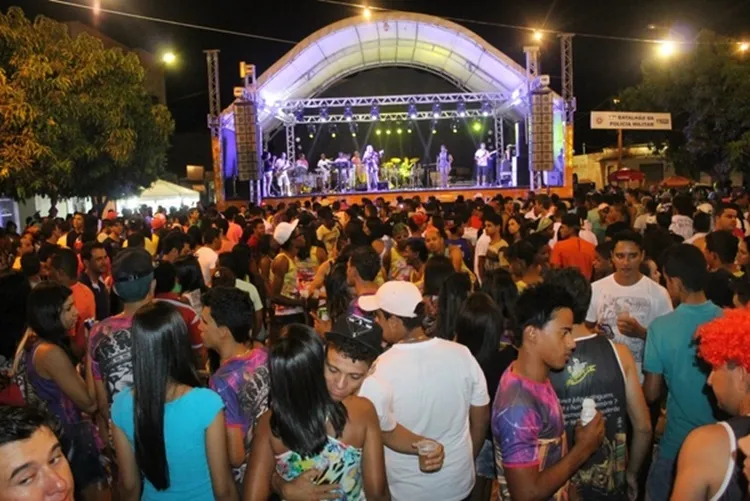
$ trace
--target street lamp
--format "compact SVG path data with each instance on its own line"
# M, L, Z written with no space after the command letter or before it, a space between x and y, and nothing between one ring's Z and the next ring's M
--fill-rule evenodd
M750 42L740 42L738 47L740 52L743 53L749 52L747 51L750 50Z
M176 62L177 58L176 54L174 52L168 51L163 54L161 59L164 64L169 66L174 64Z
M533 38L535 41L540 42L543 40L544 36L543 32L542 32L538 30L534 30L533 34Z
M372 13L371 9L369 7L365 6L363 10L363 15L364 19L369 21L371 19Z
M677 46L675 42L670 40L664 40L659 43L658 52L661 57L668 58L675 54L677 50Z

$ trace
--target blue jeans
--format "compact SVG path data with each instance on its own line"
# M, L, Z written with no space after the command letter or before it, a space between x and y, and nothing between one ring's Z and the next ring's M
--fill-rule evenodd
M660 457L658 449L650 468L646 484L646 501L668 501L673 485L675 470L676 460L674 459Z
M493 441L485 439L479 454L475 460L476 476L491 479L495 479L495 462Z

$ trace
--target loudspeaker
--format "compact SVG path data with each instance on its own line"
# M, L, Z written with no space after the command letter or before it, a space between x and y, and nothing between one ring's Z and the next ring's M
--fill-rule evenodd
M257 105L253 102L241 101L234 104L235 141L237 150L237 163L238 179L241 181L256 181L262 178L261 165L262 167L261 156L262 151L261 147L257 113Z

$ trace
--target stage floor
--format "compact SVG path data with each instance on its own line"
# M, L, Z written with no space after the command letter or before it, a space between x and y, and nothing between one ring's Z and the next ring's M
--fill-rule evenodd
M317 200L338 201L344 201L348 204L361 203L363 198L375 199L381 197L389 202L394 203L398 197L411 198L418 195L423 201L432 196L443 202L453 202L459 195L463 195L466 200L474 199L478 193L485 199L494 197L499 194L516 198L525 196L530 191L528 187L505 188L493 187L481 187L475 186L470 187L434 188L359 192L316 194L308 194L286 197L270 197L262 199L264 204L276 205L282 202L287 203L299 201L303 202L315 196ZM535 190L539 193L556 193L562 198L572 198L572 188L564 186ZM227 201L231 205L241 205L247 202L239 201Z

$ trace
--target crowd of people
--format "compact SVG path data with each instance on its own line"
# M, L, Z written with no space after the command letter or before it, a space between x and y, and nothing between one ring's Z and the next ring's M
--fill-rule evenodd
M152 209L30 218L21 232L10 223L0 237L0 500L269 500L639 500L746 500L750 445L750 314L749 195L742 190L709 199L690 193L613 191L566 199L531 192L524 198L458 198L450 203L416 197L389 202L379 198L348 206L342 200L312 199L290 205Z

